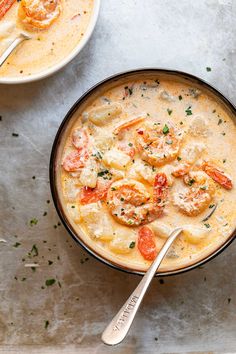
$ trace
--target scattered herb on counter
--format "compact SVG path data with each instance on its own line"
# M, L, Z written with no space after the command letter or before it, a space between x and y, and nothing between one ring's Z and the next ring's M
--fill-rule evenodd
M168 115L171 115L173 111L174 110L172 110L168 108L167 109Z
M169 127L165 124L162 131L163 131L163 135L164 133L165 135L169 133Z
M19 134L17 133L12 133L12 136L15 137L19 137Z
M206 67L206 71L209 72L212 70L211 67Z
M31 252L30 250L30 255L32 255L34 257L38 256L39 252L38 254L38 249L35 243L32 247Z
M156 337L153 339L156 341L158 341L158 338Z
M0 121L2 121L2 116L0 116Z
M178 98L180 101L183 99L182 95L179 95Z
M47 320L45 320L45 323L44 328L47 329L49 325L49 321Z
M43 216L46 216L47 214L46 210L43 214Z
M133 249L135 247L135 243L136 242L132 241L129 246L129 248Z
M30 226L37 225L38 221L36 218L34 218L30 220Z
M218 125L222 124L223 120L220 118L218 121Z
M192 115L192 113L191 106L189 106L185 111L187 116Z
M32 179L36 179L36 176L32 176Z
M21 280L21 281L25 281L26 279L26 277L23 277Z
M50 202L50 200L45 201L47 202L48 205Z
M210 228L210 224L208 223L204 223L204 224L206 228Z
M36 272L36 267L31 267L32 272Z
M22 244L18 242L17 242L12 246L16 248L20 246Z
M51 286L57 281L55 279L51 278L52 279L48 279L45 281L45 285L47 286Z
M230 304L231 300L231 298L228 298L228 304Z

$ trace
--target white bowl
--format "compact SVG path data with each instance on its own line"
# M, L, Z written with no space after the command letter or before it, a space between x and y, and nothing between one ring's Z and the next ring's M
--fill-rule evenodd
M34 81L42 79L49 76L58 71L70 62L83 48L88 41L95 27L98 18L100 6L100 0L94 0L94 4L93 9L91 16L91 18L88 26L83 37L68 56L67 56L61 61L48 69L44 70L41 72L25 77L11 77L7 78L7 77L0 78L0 84L20 84Z

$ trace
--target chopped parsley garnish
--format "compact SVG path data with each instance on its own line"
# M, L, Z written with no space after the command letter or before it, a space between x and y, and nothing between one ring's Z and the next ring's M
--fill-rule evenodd
M22 244L18 242L17 242L12 246L16 248L20 246Z
M211 67L206 67L206 71L209 72L212 70Z
M32 247L31 251L30 252L30 253L33 257L38 256L38 249L36 245L34 244Z
M181 101L183 97L181 96L183 95L179 95L178 97L180 101Z
M169 127L165 124L162 131L163 131L163 135L164 133L165 135L169 133Z
M207 186L203 186L199 188L202 190L206 190L207 188Z
M166 144L170 145L174 142L172 140L168 140L167 142L166 140Z
M71 208L75 208L74 204L73 206L72 204Z
M132 241L129 246L129 248L133 249L135 247L135 243L136 242Z
M223 163L226 163L226 159L223 159Z
M56 280L52 278L53 279L48 279L45 281L45 285L48 286L52 286L56 281Z
M134 145L132 143L128 143L128 146L132 147Z
M103 170L99 172L98 172L97 176L99 177L103 177L105 179L111 179L112 174L111 174L109 170Z
M121 196L120 201L122 201L123 203L124 199L123 196L122 198Z
M44 328L47 329L49 325L49 321L47 319L45 322Z
M222 124L223 120L220 118L218 121L218 125Z
M102 156L100 152L98 150L96 153L92 154L92 156L99 160L100 159L101 161L102 157Z
M172 110L168 108L167 107L167 111L170 116L172 114L173 110Z
M34 218L30 220L30 226L37 225L38 221L36 218Z
M193 178L188 181L188 185L190 186L194 185L192 184L195 183L195 180Z
M111 190L114 191L117 189L115 187L111 187Z
M187 116L192 115L192 113L191 106L189 106L185 111Z
M210 204L209 207L210 209L216 206L214 205L216 204Z
M208 223L204 223L204 224L206 228L210 228L210 224Z
M227 134L224 132L222 132L222 135L225 136Z
M177 158L178 161L181 161L182 159L179 155Z

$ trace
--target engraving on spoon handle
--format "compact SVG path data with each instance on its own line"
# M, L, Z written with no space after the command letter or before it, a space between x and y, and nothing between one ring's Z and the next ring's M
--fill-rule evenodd
M102 335L102 339L104 343L110 345L114 345L120 343L124 339L130 328L134 318L138 310L147 289L161 262L169 248L175 239L181 232L183 228L178 228L173 231L160 251L158 255L144 276L139 284L117 314L112 320L105 330Z

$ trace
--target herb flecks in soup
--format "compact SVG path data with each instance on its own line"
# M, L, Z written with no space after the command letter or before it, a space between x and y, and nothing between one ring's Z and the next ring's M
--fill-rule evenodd
M28 33L32 39L23 42L10 56L0 69L0 77L21 77L39 73L57 64L67 57L78 44L83 37L88 27L93 9L94 0L23 0L19 1L7 0L0 0L0 55L4 51L17 36L22 32Z
M172 229L181 225L185 230L170 249L161 269L173 269L190 264L222 243L231 233L235 225L236 212L234 207L235 193L233 183L236 173L236 150L235 143L236 131L232 120L222 105L207 93L177 80L158 79L143 79L116 85L94 97L77 118L66 140L61 159L60 186L67 215L86 243L106 258L135 269L144 270L156 256Z

